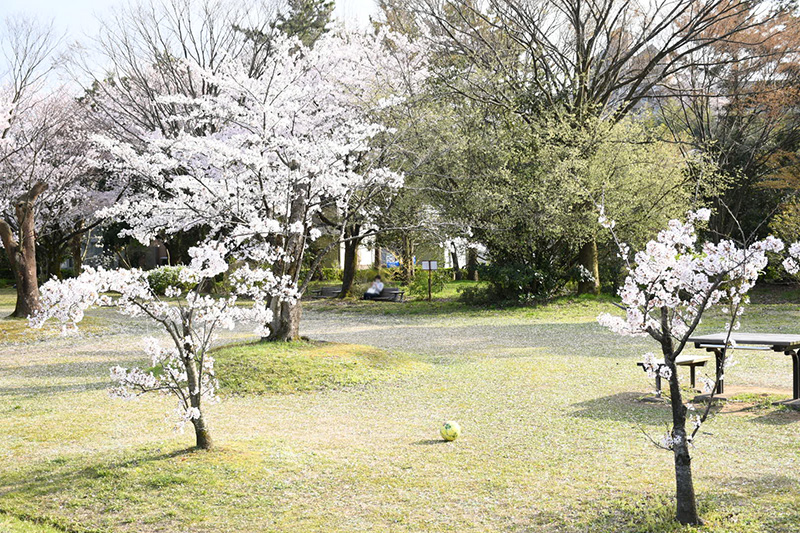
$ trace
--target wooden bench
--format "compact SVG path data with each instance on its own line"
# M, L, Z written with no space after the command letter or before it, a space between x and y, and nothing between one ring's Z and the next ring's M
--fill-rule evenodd
M334 298L339 296L342 291L341 287L327 286L312 291L312 298Z
M713 356L704 354L685 354L679 356L675 362L676 366L688 366L690 370L691 387L696 387L696 367L701 366L705 366L707 362L713 360ZM664 359L655 360L656 368L656 390L657 396L661 397L661 377L658 372L665 364ZM636 364L646 370L644 361Z
M387 301L402 302L404 299L404 291L400 289L396 288L391 288L385 287L378 296L370 298L372 300L383 301Z

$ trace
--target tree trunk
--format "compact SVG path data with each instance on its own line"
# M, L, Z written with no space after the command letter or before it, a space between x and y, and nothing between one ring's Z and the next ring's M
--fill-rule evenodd
M37 182L29 192L18 198L15 207L16 216L19 227L19 242L14 236L10 225L5 220L0 220L0 234L16 283L17 299L15 309L11 316L23 318L28 317L41 309L40 296L38 286L36 254L34 204L39 195L46 190L47 186L41 182Z
M205 423L202 413L200 417L192 420L195 431L196 441L196 447L199 449L208 450L212 448L213 444L210 433Z
M272 321L269 327L270 331L268 336L261 340L270 341L294 341L300 339L299 329L302 312L300 299L295 302L283 301L276 297L272 297L270 305L273 315ZM294 284L298 283L306 245L305 230L300 232L292 231L285 235L283 246L284 258L273 264L273 272L278 276L288 276ZM289 227L299 223L306 229L308 206L302 184L296 184L294 188L295 197L292 199L289 220ZM297 162L292 162L290 166L291 170L298 170Z
M584 244L579 253L579 264L583 269L582 277L578 284L578 294L598 294L600 289L600 284L597 243L594 239ZM593 279L582 279L587 274Z
M697 511L695 491L694 492L691 464L691 458L689 454L688 445L685 440L686 434L685 430L680 432L675 432L675 436L682 436L682 440L680 444L674 445L674 453L676 484L676 499L677 503L676 518L679 523L684 524L698 525L702 524Z
M63 275L61 269L62 247L56 243L50 241L46 243L46 249L44 250L42 255L45 259L45 265L44 272L45 281L49 280L55 277L57 279L62 279ZM40 248L45 246L40 242Z
M381 248L377 241L377 237L374 246L374 253L373 268L377 270L381 268Z
M472 281L479 281L479 277L477 268L478 264L478 256L477 249L473 247L469 247L467 251L467 278Z
M454 281L460 281L462 278L460 267L458 259L458 253L455 248L451 251L451 255L453 267Z
M357 269L358 248L361 242L361 238L354 238L360 231L360 226L351 230L347 229L345 232L345 240L344 244L345 248L342 278L342 289L339 298L345 298L351 294L354 281Z
M687 409L683 402L675 361L678 354L675 354L673 341L669 334L666 317L668 312L662 308L662 329L665 333L665 337L662 341L662 351L666 365L672 372L669 380L673 423L672 431L676 486L676 518L679 523L697 525L702 523L698 515L691 466L691 460L687 438L686 425L686 415Z
M410 283L414 278L414 269L413 244L407 234L403 234L403 240L402 261L401 261L403 277L406 283Z
M83 250L82 247L82 234L77 234L71 238L69 245L73 263L73 271L76 276L80 274L82 269Z
M186 378L189 391L189 405L197 410L199 417L190 419L195 429L196 443L196 448L207 450L212 448L212 440L201 409L202 392L202 381L203 363L201 359L205 357L205 353L198 359L199 354L195 352L191 343L186 343L183 347L182 359L186 372ZM183 336L187 339L191 337L191 330L190 326L191 320L190 315L184 315Z
M300 300L295 303L284 301L279 301L278 298L273 298L271 306L273 313L273 318L270 327L270 332L269 336L261 340L270 341L281 341L288 342L300 339L299 329L302 312Z

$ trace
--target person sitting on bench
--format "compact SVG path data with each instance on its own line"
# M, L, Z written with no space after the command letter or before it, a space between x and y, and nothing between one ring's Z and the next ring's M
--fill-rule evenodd
M371 287L366 291L362 298L362 299L366 300L370 300L379 297L384 287L383 283L380 276L376 276Z

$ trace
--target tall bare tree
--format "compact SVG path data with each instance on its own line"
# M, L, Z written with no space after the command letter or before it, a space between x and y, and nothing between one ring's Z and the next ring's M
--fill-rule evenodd
M734 42L719 42L697 51L684 59L687 65L663 90L676 97L661 99L662 114L666 124L673 129L675 138L683 139L682 148L704 154L720 174L721 190L713 191L712 200L718 207L711 221L711 229L721 235L733 234L740 226L746 233L765 232L764 213L772 210L780 200L784 191L798 189L797 175L800 164L796 149L800 148L800 92L797 87L800 82L800 17L789 11L776 14L761 26L740 33ZM733 19L727 23L734 26L739 20Z
M738 0L662 0L655 2L632 0L384 0L383 7L391 24L405 26L407 31L416 32L425 29L440 59L441 72L440 83L455 94L510 111L533 123L542 112L558 111L569 117L577 128L584 128L599 116L615 122L664 95L664 86L695 64L687 58L695 58L698 51L711 46L739 42L740 36L757 29L766 30L769 19L783 7ZM587 272L597 272L596 242L593 235L586 235L578 259ZM736 62L735 58L706 56L707 65ZM594 283L582 285L583 291L597 291L600 279L595 278ZM574 206L579 210L594 209L590 202Z

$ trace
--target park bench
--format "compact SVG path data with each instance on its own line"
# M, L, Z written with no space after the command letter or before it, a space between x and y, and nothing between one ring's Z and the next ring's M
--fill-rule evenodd
M334 298L340 295L342 290L341 287L327 286L312 291L312 298Z
M678 356L675 362L676 366L688 366L690 369L690 381L693 388L696 386L696 367L705 365L715 357L705 354L685 354ZM656 368L656 392L657 396L661 397L661 378L658 372L665 364L664 359L655 360ZM646 370L644 362L639 362L636 364Z
M385 287L378 296L371 298L372 300L385 301L389 301L402 302L404 298L404 291L397 288L393 288Z

